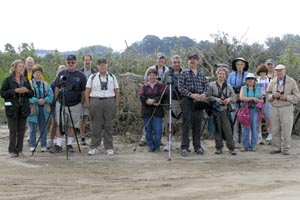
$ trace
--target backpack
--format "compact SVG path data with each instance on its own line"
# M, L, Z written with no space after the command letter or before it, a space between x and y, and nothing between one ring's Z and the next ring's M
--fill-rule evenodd
M250 115L248 105L248 103L245 103L243 108L240 108L238 111L237 117L239 122L244 126L247 128L250 128Z

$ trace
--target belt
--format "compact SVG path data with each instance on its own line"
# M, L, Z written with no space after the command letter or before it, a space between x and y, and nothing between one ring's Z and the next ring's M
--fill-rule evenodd
M114 97L91 97L94 98L101 100L110 99L116 98Z

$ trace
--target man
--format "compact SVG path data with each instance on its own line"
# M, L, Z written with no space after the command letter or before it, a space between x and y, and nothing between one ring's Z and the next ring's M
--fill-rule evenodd
M103 126L105 131L103 135L104 139L104 146L107 151L107 155L113 155L114 153L113 148L112 123L116 110L117 105L118 107L120 97L119 91L119 87L118 82L115 76L107 71L107 63L106 59L99 59L97 62L97 66L98 72L95 74L90 76L88 80L86 85L85 100L85 106L89 108L91 118L92 128L92 139L88 155L95 155L98 151L98 147L100 146L102 138L102 130Z
M83 67L81 69L82 73L83 72L87 79L88 79L90 75L95 73L97 72L96 70L92 68L92 56L88 54L87 54L82 57L83 62ZM86 133L85 132L86 122L89 118L89 113L87 108L84 108L83 111L82 119L81 120L80 131L81 139L80 144L82 145L86 145L85 137Z
M275 67L276 75L277 77L274 78L267 89L267 96L272 105L271 116L271 125L273 136L272 140L272 144L275 149L271 151L271 155L272 154L282 153L284 155L290 155L289 150L291 142L291 135L293 123L294 109L293 104L297 104L300 99L300 95L298 87L294 79L286 75L286 66L280 64Z
M75 55L68 55L67 58L67 70L64 70L59 73L55 81L55 98L60 95L57 103L56 104L56 120L61 129L59 130L63 130L62 126L66 126L66 130L67 138L67 150L73 152L74 150L72 145L75 134L72 123L70 117L72 117L75 129L80 127L80 121L82 113L82 105L84 101L84 94L86 82L86 78L83 73L76 69L77 60ZM54 151L49 151L53 153L62 152L62 135L58 134L57 136L56 143ZM62 115L65 112L61 109L64 103L65 107L66 119L66 124L64 124ZM64 96L61 95L63 94L61 89L64 89ZM71 113L69 113L69 106ZM65 102L62 100L65 99Z
M266 64L268 70L267 72L267 76L269 80L270 83L276 76L276 71L274 70L275 66L275 61L272 59L267 59L265 63L265 66ZM268 131L268 135L265 141L268 144L272 144L272 129L271 129L269 130Z
M150 67L146 70L144 78L146 82L148 78L147 74L149 69L156 69L158 72L157 80L160 81L162 80L163 76L163 74L169 70L167 66L166 65L166 56L165 54L160 52L160 53L157 54L156 64Z
M25 61L25 65L24 76L27 77L28 80L31 80L32 78L32 70L35 63L33 58L31 57L27 57Z
M179 91L182 96L181 105L183 125L182 135L181 150L181 156L187 156L189 149L189 134L190 128L192 129L194 150L196 154L201 155L204 153L204 149L202 148L200 143L201 135L201 125L202 121L203 109L206 103L203 102L207 99L208 87L208 82L203 72L198 70L199 58L197 54L193 54L188 57L188 64L189 70L183 72L179 78Z
M182 58L178 55L173 55L171 59L172 64L173 65L169 67L169 69L164 75L162 80L164 85L168 86L172 85L172 91L173 89L172 96L172 110L171 114L172 118L172 128L171 132L174 133L179 130L179 123L181 123L181 114L182 116L180 104L181 96L178 89L178 83L179 77L183 71L183 68L181 67L182 63ZM170 117L169 119L170 114L168 111L164 118L165 130L165 131L169 130L169 125ZM164 146L164 151L168 152L169 148L169 134L167 134L167 143L165 147ZM169 99L167 103L171 102L169 101Z

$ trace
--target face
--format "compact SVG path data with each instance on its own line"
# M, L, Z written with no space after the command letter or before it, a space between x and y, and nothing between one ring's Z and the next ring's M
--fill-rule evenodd
M76 60L67 60L67 69L70 71L75 71L76 69Z
M191 68L197 68L199 63L199 60L195 59L196 58L192 58L188 60L188 66Z
M218 80L220 81L224 81L226 78L226 72L222 70L220 70L217 75Z
M273 71L275 66L275 65L271 63L267 63L266 65L269 71Z
M97 66L98 71L102 74L105 74L107 71L107 64L105 63L100 63L102 64L98 65Z
M157 77L158 76L154 73L150 73L148 76L148 78L149 82L154 83L156 81Z
M41 78L42 72L40 71L35 71L33 75L34 79L37 80L41 80Z
M282 70L274 70L278 73L275 74L277 74L277 78L283 78L284 77L286 73L285 69L280 69Z
M172 65L175 70L179 70L181 65L181 61L180 58L177 58L172 60Z
M23 74L24 68L24 64L23 63L20 63L16 66L15 71L16 75L18 73L19 74Z
M166 60L164 57L160 57L162 58L158 58L156 61L157 66L161 67L165 66Z
M238 72L242 72L244 69L246 65L246 63L240 60L239 59L236 63L236 67Z
M31 70L34 64L35 63L31 60L27 60L29 61L26 61L26 68L30 70Z
M91 68L92 61L90 57L91 56L84 56L83 63L85 68L89 69L90 68Z
M249 79L245 79L247 80L247 84L251 86L253 86L255 81L255 79L253 78L247 78Z
M266 76L266 72L261 72L259 73L261 77L265 77Z

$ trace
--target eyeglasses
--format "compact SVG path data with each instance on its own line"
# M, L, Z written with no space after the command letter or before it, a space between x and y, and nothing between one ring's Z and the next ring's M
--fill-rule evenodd
M67 64L75 64L75 62L73 61L68 61Z

